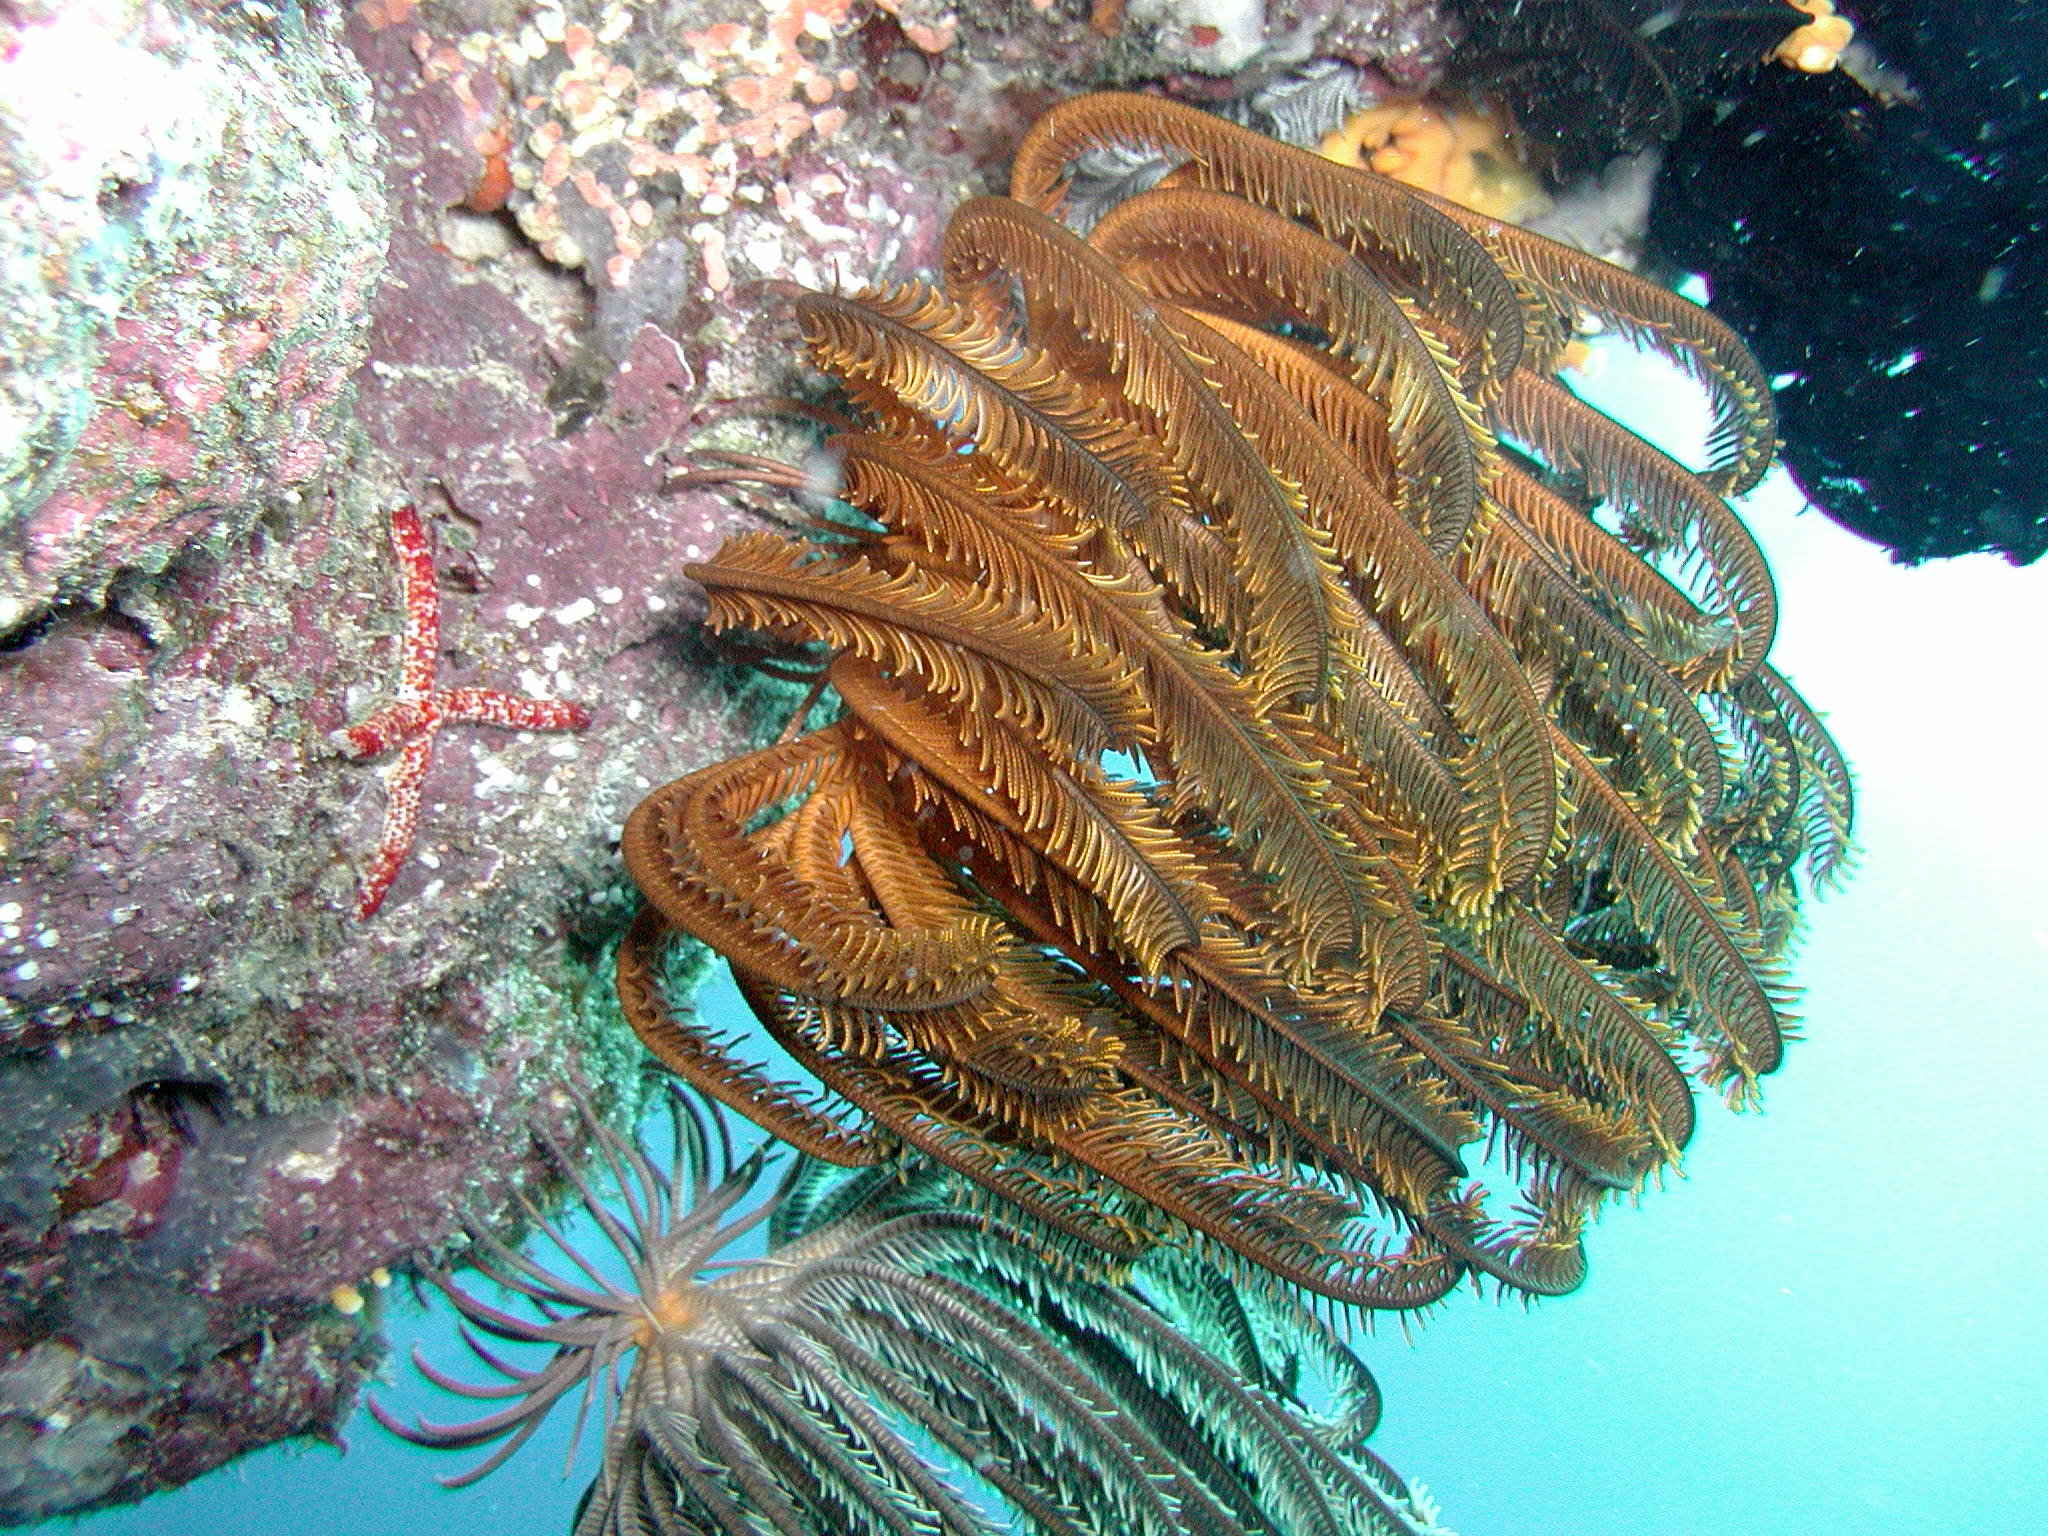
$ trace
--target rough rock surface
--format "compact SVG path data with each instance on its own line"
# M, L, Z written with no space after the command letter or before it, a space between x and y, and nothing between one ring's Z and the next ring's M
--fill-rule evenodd
M0 385L0 636L20 629L57 601L99 598L123 569L159 570L181 547L204 534L224 549L242 536L271 500L319 474L346 428L345 382L363 357L364 301L378 275L386 224L362 80L330 28L300 26L294 9L266 16L223 5L173 9L139 0L37 0L10 9L9 45L0 59L0 342L10 366Z
M287 1434L333 1435L380 1351L363 1285L448 1244L458 1207L499 1213L512 1183L541 1174L525 1126L568 1123L559 1084L587 1082L605 1104L631 1098L639 1056L609 997L608 950L630 912L614 844L622 817L649 788L778 727L789 702L748 693L694 634L699 602L677 568L774 503L664 488L695 442L800 455L803 439L722 403L792 389L793 339L766 280L827 282L926 264L952 204L998 182L1013 141L1048 100L1091 85L1173 75L1165 32L1060 0L968 12L921 0L581 0L561 7L488 0L293 6L87 0L12 6L0 22L0 72L68 46L176 97L183 115L94 122L82 95L58 124L0 117L5 349L20 362L0 386L0 629L0 1273L0 1523L139 1497ZM401 679L405 591L387 539L391 507L416 503L434 540L441 637L434 684L580 700L594 715L586 732L535 735L449 724L426 767L418 842L374 919L352 915L386 812L385 766L353 763L330 738L391 700Z

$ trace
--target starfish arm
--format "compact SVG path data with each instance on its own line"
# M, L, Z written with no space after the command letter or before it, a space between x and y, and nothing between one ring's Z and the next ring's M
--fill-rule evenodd
M386 772L386 818L380 843L363 883L356 910L357 920L366 920L377 912L412 850L419 826L423 782L429 762L435 732L432 724L405 742L400 758Z
M437 722L442 712L435 697L429 696L419 700L398 702L386 706L359 723L331 734L329 740L357 762L381 755L411 740Z
M576 703L525 696L481 688L456 688L436 694L443 719L453 722L483 724L512 729L544 731L585 730L593 719L588 709Z
M439 601L432 549L415 506L405 503L391 514L391 538L402 581L405 610L405 628L402 644L401 697L425 695L433 690L437 671L439 639Z

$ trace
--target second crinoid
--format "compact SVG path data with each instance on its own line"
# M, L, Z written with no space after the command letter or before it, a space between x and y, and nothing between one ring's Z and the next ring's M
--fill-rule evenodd
M1776 600L1761 552L1723 497L1755 483L1774 448L1768 386L1739 342L1705 310L1579 253L1162 101L1105 94L1056 107L1023 142L1009 198L967 202L945 234L942 279L798 301L812 360L837 381L862 427L832 440L842 499L802 537L747 533L687 573L709 590L712 626L765 632L814 656L845 710L837 723L669 784L634 811L623 852L649 904L621 956L621 995L640 1034L672 1069L801 1147L843 1163L913 1148L1118 1261L1161 1241L1195 1242L1325 1296L1376 1308L1426 1305L1470 1272L1546 1295L1578 1284L1588 1215L1680 1152L1694 1126L1690 1077L1740 1100L1779 1063L1785 1026L1772 965L1791 932L1800 883L1826 880L1845 855L1848 774L1815 716L1768 663ZM1688 469L1579 401L1556 377L1570 329L1592 321L1668 355L1701 381L1715 414L1708 464ZM675 1017L661 986L664 947L681 933L719 949L774 1038L844 1103L831 1111ZM1061 221L1077 166L1152 157L1165 177L1076 233ZM1521 1182L1516 1209L1494 1209L1479 1176Z
M372 1415L401 1438L447 1451L494 1448L448 1486L472 1484L518 1453L559 1405L576 1403L570 1450L587 1421L602 1425L604 1460L573 1525L575 1536L992 1536L1000 1530L1054 1536L1430 1536L1439 1530L1425 1491L1407 1485L1364 1444L1379 1416L1377 1385L1326 1324L1287 1298L1249 1295L1183 1254L1157 1250L1126 1286L1097 1283L1039 1255L1024 1232L945 1205L947 1179L929 1168L899 1183L886 1169L849 1175L800 1158L772 1195L760 1192L768 1148L737 1161L720 1117L671 1084L667 1164L578 1105L597 1168L589 1177L552 1137L541 1141L580 1199L564 1227L516 1197L547 1243L517 1252L472 1220L470 1263L489 1284L479 1293L440 1271L428 1276L463 1318L462 1335L489 1378L467 1381L414 1356L428 1382L486 1408L465 1423L406 1422L373 1400ZM747 1255L747 1235L767 1227L766 1252Z

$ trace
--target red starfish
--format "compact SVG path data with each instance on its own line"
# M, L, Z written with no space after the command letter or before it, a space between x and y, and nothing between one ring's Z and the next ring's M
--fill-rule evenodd
M387 817L379 847L362 886L356 910L358 921L376 913L411 851L419 826L422 787L437 732L446 723L475 723L522 730L582 730L592 722L590 712L581 705L479 688L438 689L439 602L432 550L414 505L406 504L391 513L391 538L403 582L405 615L400 682L396 701L330 738L357 762L400 748L400 758L386 773Z

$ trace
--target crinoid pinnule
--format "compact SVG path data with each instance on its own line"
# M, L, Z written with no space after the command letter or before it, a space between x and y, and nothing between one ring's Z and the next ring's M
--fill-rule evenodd
M373 1403L380 1424L432 1448L496 1448L449 1485L469 1484L504 1463L563 1399L580 1394L579 1427L595 1402L605 1423L603 1466L576 1522L578 1536L687 1532L984 1536L1003 1528L1065 1536L1106 1533L1416 1536L1430 1528L1429 1507L1363 1446L1379 1406L1370 1375L1323 1323L1277 1292L1245 1294L1205 1266L1164 1250L1126 1284L1087 1276L1011 1229L961 1209L959 1186L932 1171L845 1173L802 1160L770 1196L756 1197L769 1159L762 1151L736 1161L721 1121L671 1089L675 1151L667 1169L584 1111L590 1138L617 1191L612 1206L560 1147L548 1146L618 1261L578 1250L567 1228L527 1209L568 1263L555 1271L473 1227L476 1270L530 1306L495 1305L440 1273L431 1278L465 1318L464 1338L500 1380L470 1384L414 1359L436 1385L500 1408L466 1424L404 1423ZM503 1358L482 1336L554 1349L538 1368ZM720 1253L768 1220L766 1256L720 1260ZM1294 1385L1309 1374L1326 1384L1330 1413L1311 1414Z

